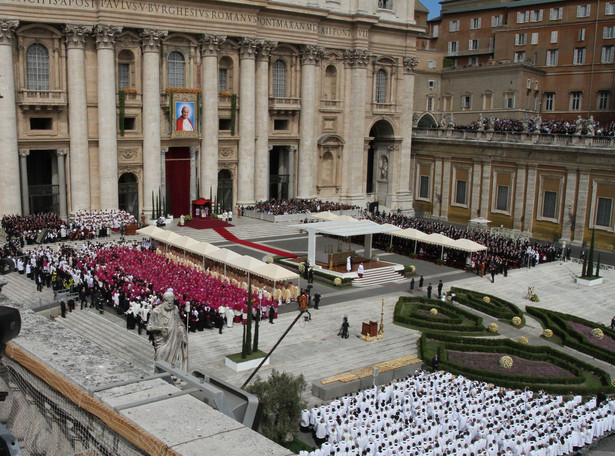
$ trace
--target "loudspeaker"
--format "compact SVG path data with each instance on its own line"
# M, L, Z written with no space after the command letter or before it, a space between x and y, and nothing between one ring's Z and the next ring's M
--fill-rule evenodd
M19 334L21 327L21 317L18 309L16 309L4 306L0 306L0 343L4 344L14 338Z

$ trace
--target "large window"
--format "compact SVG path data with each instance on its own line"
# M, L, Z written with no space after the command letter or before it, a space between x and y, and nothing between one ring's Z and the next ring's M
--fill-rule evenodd
M472 102L472 98L471 95L463 95L461 98L461 105L462 109L467 110L471 109Z
M605 15L615 15L615 2L611 1L612 2L607 2L605 5Z
M455 32L459 31L459 20L452 20L454 21L449 21L449 32Z
M324 95L325 99L337 100L337 70L334 65L330 65L326 67L325 76L325 86Z
M273 66L273 97L284 98L287 96L286 87L287 67L286 63L282 60L276 60Z
M553 111L554 109L554 101L555 93L553 92L545 92L544 97L544 110L547 111Z
M481 18L474 18L470 19L470 29L480 29L481 27Z
M228 90L228 84L227 86L228 76L228 69L224 68L219 68L218 73L218 80L219 92L224 92Z
M525 33L521 33L519 34L515 34L515 45L525 45L527 36Z
M557 49L553 49L551 50L547 50L546 59L546 63L545 61L546 66L557 66L558 62L558 51Z
M467 203L466 191L467 189L467 182L464 180L457 180L456 185L455 203L458 204L462 205L466 205Z
M38 43L29 46L26 52L26 58L27 88L30 90L38 90L45 91L49 90L49 54L46 47Z
M590 15L591 9L591 5L587 4L585 5L578 5L577 8L577 18L589 17Z
M375 103L387 103L387 96L386 98L387 91L387 72L383 69L378 69L376 76L376 80Z
M423 175L421 176L420 177L420 182L419 197L424 199L428 199L429 197L429 176L425 176Z
M552 20L561 20L563 16L563 8L561 7L557 7L555 8L550 8L549 15L549 19Z
M603 27L603 39L611 39L615 38L615 26L607 26Z
M451 41L453 42L448 42L448 55L450 56L454 56L458 54L459 46L459 42L457 41Z
M479 48L479 40L477 39L470 39L468 43L468 50L478 50Z
M498 185L497 190L496 210L500 211L508 211L508 193L509 187L502 185Z
M615 51L615 47L614 45L610 45L608 46L604 46L602 47L601 56L601 63L613 63L614 61Z
M543 204L542 217L552 219L556 218L556 209L557 193L553 191L545 191L543 197Z
M503 25L503 15L496 15L491 17L491 27L498 27Z
M598 109L601 110L608 110L609 108L610 95L610 91L606 90L600 90L598 93Z
M130 65L126 63L118 63L118 89L124 89L130 87Z
M378 0L378 7L379 9L383 9L392 10L393 8L393 0Z
M539 36L538 32L533 32L531 35L531 45L536 45L538 44L538 40Z
M174 51L169 54L168 59L168 87L185 87L185 60L183 54L179 53L181 52Z
M525 62L526 58L525 59L526 55L525 51L519 51L514 53L514 62Z
M583 64L585 63L586 49L586 48L582 47L584 48L575 48L573 54L573 64L578 65Z
M530 22L539 22L543 20L543 10L541 9L539 10L534 10L530 12Z
M613 199L611 198L597 197L597 206L596 221L594 225L604 227L611 227L612 223L611 222L612 217Z
M581 110L582 102L582 92L578 91L574 91L570 93L570 110L577 111Z

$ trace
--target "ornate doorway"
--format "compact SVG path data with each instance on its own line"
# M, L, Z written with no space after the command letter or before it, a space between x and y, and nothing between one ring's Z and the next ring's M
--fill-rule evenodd
M27 158L28 197L29 201L30 213L53 212L59 215L60 197L60 191L58 177L58 169L55 151L51 150L31 150ZM89 191L89 189L84 189L84 191Z
M125 173L120 176L118 183L119 209L124 210L132 214L139 220L138 193L139 195L137 177L132 173Z
M219 207L222 210L233 210L233 177L231 172L227 169L219 170L218 177L218 182L217 195Z

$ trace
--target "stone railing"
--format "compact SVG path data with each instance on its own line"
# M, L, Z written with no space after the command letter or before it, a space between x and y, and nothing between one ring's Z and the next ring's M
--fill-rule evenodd
M62 90L31 90L23 89L18 91L17 98L18 104L23 105L54 106L65 105L67 102L66 92Z
M342 102L341 100L337 100L321 99L320 102L320 109L323 110L334 111L338 111L342 109Z
M615 148L615 136L565 135L533 133L501 131L486 131L455 129L448 129L436 128L430 129L413 127L413 137L418 138L431 138L476 141L485 141L503 143L511 143L545 145L552 145L601 148Z
M269 108L279 110L301 110L301 99L293 97L269 97Z

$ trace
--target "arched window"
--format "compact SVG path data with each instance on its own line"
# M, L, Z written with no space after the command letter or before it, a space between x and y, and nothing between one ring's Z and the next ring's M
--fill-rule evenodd
M168 59L168 87L185 87L185 60L183 55L180 52L174 51L169 54Z
M38 43L29 46L26 52L27 89L31 90L49 90L49 54L46 47Z
M380 69L377 73L376 78L376 86L375 99L376 103L386 103L387 95L387 73L384 69Z
M337 100L337 70L334 65L330 65L326 68L325 77L325 98L331 100Z
M134 56L132 52L128 50L122 50L118 56L118 89L122 89L134 87L134 85L132 82L133 78L132 76L133 72Z
M273 97L277 97L282 98L286 97L286 78L287 68L286 63L282 60L277 60L273 66Z
M226 56L221 58L218 66L219 77L218 81L219 87L219 92L233 91L232 74L233 66L233 62L231 58Z

